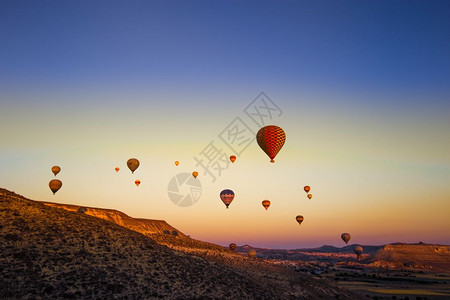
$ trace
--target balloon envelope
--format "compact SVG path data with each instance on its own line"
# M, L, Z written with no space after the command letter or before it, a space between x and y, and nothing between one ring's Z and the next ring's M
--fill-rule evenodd
M138 159L132 158L128 160L127 163L128 168L132 171L133 174L135 170L139 167L140 163Z
M309 193L310 189L311 189L310 186L305 186L304 189L305 192L308 193Z
M179 165L179 161L175 161L175 165L178 166Z
M311 194L309 194L306 196L310 199L314 196Z
M237 245L235 243L231 243L229 246L229 249L233 251L235 251L237 249Z
M51 170L52 170L53 174L56 176L61 170L62 169L58 166L53 166Z
M342 233L341 235L341 239L347 244L351 237L352 236L348 233Z
M235 155L231 155L230 158L230 160L233 164L235 162L236 158L236 156Z
M118 167L116 167L115 170L117 172L121 169Z
M258 144L263 151L269 156L271 162L274 163L274 159L278 153L285 143L286 137L285 133L282 128L274 125L269 125L261 128L258 132L256 137Z
M226 190L221 191L220 196L221 199L226 206L227 210L228 208L228 207L234 199L235 195L233 191L229 189L224 189Z
M192 176L195 178L197 178L198 174L197 170L196 172L195 170L193 173L192 171Z
M262 203L263 207L267 210L269 207L271 203L269 200L263 200Z
M357 257L359 261L361 254L362 256L363 251L363 247L359 245L358 245L354 247L354 251L357 256Z
M53 193L54 194L62 187L62 183L61 181L57 179L54 179L49 182L49 187Z
M303 222L304 218L303 216L299 215L297 216L296 217L296 221L300 224Z
M140 180L135 180L136 187L137 186L139 186L141 182Z

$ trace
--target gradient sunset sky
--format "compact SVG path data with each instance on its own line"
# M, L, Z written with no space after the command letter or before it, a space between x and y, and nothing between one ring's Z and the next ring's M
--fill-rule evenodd
M231 243L277 248L296 248L329 245L344 246L339 236L343 232L352 233L351 243L382 244L400 241L450 244L450 1L62 1L32 1L0 0L0 186L36 200L118 209L133 217L163 219L191 237L224 245ZM214 182L194 160L211 141L228 156L234 153L219 136L237 116L255 133L260 128L244 111L263 91L281 110L265 122L283 127L288 138L273 165L254 140ZM202 189L202 197L191 207L178 207L170 201L167 191L169 182L176 174L198 170ZM53 164L61 166L62 189L53 196L48 187ZM233 189L236 196L228 211L218 197L222 189ZM126 160L137 157L142 163L133 176L126 166ZM307 200L303 185L310 185L313 199ZM260 203L268 198L273 204L266 212ZM300 227L294 219L300 213L305 219ZM138 188L134 183L135 178L142 181Z

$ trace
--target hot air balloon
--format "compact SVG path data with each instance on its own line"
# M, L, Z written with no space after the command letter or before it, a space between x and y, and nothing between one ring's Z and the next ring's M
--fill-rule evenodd
M53 174L56 176L61 170L62 169L58 166L53 166L51 170L52 170Z
M307 194L307 196L310 200L313 196L312 194Z
M221 191L220 196L221 199L226 206L227 210L228 208L228 207L234 199L235 195L233 191L229 189L224 189L226 190Z
M261 128L258 132L256 137L258 144L261 148L269 157L271 162L274 163L274 159L278 153L285 143L286 137L285 133L282 128L274 125L269 125Z
M354 247L354 251L357 256L357 260L360 260L360 258L363 252L363 247L359 245L358 245Z
M140 163L138 159L132 158L128 160L127 163L128 168L132 171L133 174L135 170L139 167Z
M179 165L179 161L175 161L175 165L178 166Z
M302 221L303 223L304 217L300 215L299 215L296 216L296 220L301 226Z
M251 248L248 252L248 256L251 258L257 257L256 256L256 250L252 249Z
M263 207L267 210L269 207L271 203L269 200L263 200L262 203Z
M231 243L229 246L229 249L233 251L235 251L237 249L237 245L235 243Z
M140 180L135 180L136 187L137 186L139 186L141 182Z
M195 178L197 178L198 174L197 170L196 172L195 170L193 173L192 171L192 176Z
M305 186L304 189L304 191L308 194L311 189L310 186Z
M115 170L117 172L121 169L118 167L116 167Z
M62 187L62 183L61 181L57 179L54 179L49 182L49 187L53 193L54 194Z
M230 158L230 160L233 164L235 162L236 158L236 156L235 155L231 155Z
M349 241L351 237L352 236L348 233L343 233L341 234L341 238L347 245Z

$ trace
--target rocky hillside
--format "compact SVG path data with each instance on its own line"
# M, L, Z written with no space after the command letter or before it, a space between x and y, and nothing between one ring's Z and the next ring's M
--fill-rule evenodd
M133 218L120 211L110 209L96 208L81 206L48 202L41 202L44 204L50 206L64 209L70 211L77 212L80 210L89 215L115 223L119 225L148 236L156 234L162 234L173 235L183 237L187 237L182 232L171 226L164 220L157 220Z
M375 253L370 259L371 265L384 267L414 269L426 269L438 271L450 271L450 246L436 245L420 243L416 244L394 244L386 245Z
M0 188L0 298L36 298L40 299L61 298L88 299L96 298L109 299L119 298L138 299L328 299L332 298L353 299L358 298L347 291L339 289L327 281L320 281L294 272L281 267L272 266L225 250L221 251L206 250L216 254L202 257L171 249L140 233L85 213L52 207L36 201L29 200L6 190ZM238 267L223 262L224 260L237 261ZM212 260L211 256L226 258Z

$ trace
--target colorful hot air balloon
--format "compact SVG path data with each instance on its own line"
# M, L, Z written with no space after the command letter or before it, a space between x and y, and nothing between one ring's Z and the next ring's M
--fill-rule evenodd
M269 200L263 200L262 203L263 207L267 210L269 207L271 203Z
M255 258L256 256L256 250L254 249L250 249L248 252L248 256L251 258Z
M195 170L193 173L192 171L192 176L195 178L197 178L198 174L197 170L196 172Z
M236 156L235 155L231 155L230 158L230 160L233 164L235 162L236 158Z
M132 171L133 174L135 170L139 167L140 163L138 159L132 158L128 160L127 163L128 168Z
M62 187L62 183L61 181L57 179L54 179L49 182L49 187L53 193L54 194Z
M116 167L115 170L117 172L121 169L118 167Z
M62 169L58 166L53 166L51 170L52 170L53 174L56 176L61 170Z
M140 180L135 180L136 187L137 186L139 186L141 182Z
M363 252L363 247L359 245L358 245L354 247L354 251L357 256L357 260L360 260L361 256Z
M235 243L231 243L229 246L229 248L231 251L235 251L237 249L237 245Z
M175 161L175 165L178 166L179 165L179 161Z
M256 137L258 144L261 148L269 157L271 162L274 163L274 159L278 153L285 143L286 137L285 133L282 128L274 125L269 125L264 127L259 130Z
M296 216L296 220L301 226L302 221L303 223L304 217L300 215L299 215Z
M352 236L348 233L343 233L341 234L341 238L347 245L349 241L351 237Z
M305 186L304 189L304 191L308 194L311 189L310 186Z
M312 194L307 194L307 196L310 200L313 196Z
M227 210L233 200L235 196L234 192L233 191L229 189L225 189L220 193L220 197L223 202L226 206Z

